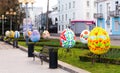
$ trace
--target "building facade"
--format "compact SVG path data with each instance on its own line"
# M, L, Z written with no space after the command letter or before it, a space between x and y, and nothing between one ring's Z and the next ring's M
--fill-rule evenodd
M103 28L111 35L120 35L120 0L97 0L96 4L97 2L97 13L94 14L94 16L97 20L97 26L99 26Z
M28 8L29 16L32 20L33 28L34 29L38 29L39 30L40 25L39 20L40 16L39 15L43 12L43 8L41 7L35 7L31 8L32 7Z
M58 7L59 6L55 5L52 7L52 11L51 11L48 16L52 21L52 23L49 27L49 32L52 33L57 33L58 29Z
M96 9L95 0L58 0L58 33L61 33L63 30L72 26L71 22L78 21L79 21L81 22L79 23L83 23L80 21L89 21L94 21L94 17L93 16L96 11ZM79 26L81 26L81 24L79 24L77 26L80 30ZM77 32L81 33L79 31L79 30Z

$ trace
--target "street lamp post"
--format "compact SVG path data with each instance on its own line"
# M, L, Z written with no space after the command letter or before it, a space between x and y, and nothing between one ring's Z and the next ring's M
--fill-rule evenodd
M0 17L0 19L2 23L2 38L1 38L3 41L4 37L4 20L8 19L3 15Z
M33 0L19 0L20 6L21 8L23 3L24 5L25 3L25 8L26 18L25 22L26 26L26 31L27 33L29 29L28 28L28 17L29 19L28 14L28 5L29 3L32 4L32 8L35 1ZM25 34L26 42L28 44L29 39L27 34L26 36Z
M5 15L10 15L10 30L12 30L12 16L16 15L16 13L17 12L13 11L13 9L11 9L5 13L7 14Z
M2 34L4 37L4 21L6 18L3 14L1 20L2 18Z
M47 2L47 8L46 19L46 28L48 31L48 26L49 22L48 19L49 7L49 0Z
M25 8L26 18L26 23L27 27L26 25L27 32L28 30L27 20L28 18L28 4L31 4L33 9L33 5L35 1L33 0L19 0L20 6L21 8L22 4L25 4Z

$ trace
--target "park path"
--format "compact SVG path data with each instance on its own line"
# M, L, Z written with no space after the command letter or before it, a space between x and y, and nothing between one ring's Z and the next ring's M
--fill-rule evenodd
M61 66L55 69L51 69L49 68L49 64L46 62L45 61L43 65L42 66L40 61L37 57L34 62L33 59L34 58L29 58L28 55L25 50L26 50L26 48L21 46L19 46L23 49L17 48L13 48L13 46L4 42L1 42L0 40L0 73L91 73L87 71L73 66L68 64L61 61L58 61L58 65Z
M34 60L33 62L33 58L29 58L27 57L27 53L22 51L21 50L17 48L12 48L14 47L10 45L3 42L0 42L0 73L70 73L60 68L55 69L51 69L49 68L49 64L45 62L44 63L42 66L40 60L36 58L35 62Z

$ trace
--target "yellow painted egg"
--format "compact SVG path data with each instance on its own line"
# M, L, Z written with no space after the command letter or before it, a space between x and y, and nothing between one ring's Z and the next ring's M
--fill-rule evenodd
M14 31L11 30L9 34L10 39L11 38L14 38Z
M88 39L88 46L91 52L95 54L99 54L98 55L106 53L109 49L110 47L110 38L108 34L103 28L99 27L95 27L90 33Z

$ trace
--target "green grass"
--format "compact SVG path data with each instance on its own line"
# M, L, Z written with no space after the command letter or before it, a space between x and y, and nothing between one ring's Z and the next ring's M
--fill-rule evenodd
M58 51L58 56L59 60L60 60L67 63L80 68L84 69L93 73L120 73L120 66L118 65L107 64L101 63L96 63L92 64L91 62L86 62L80 61L79 57L80 55L84 55L85 53L89 53L90 51L86 49L74 48L71 49L70 52L66 52L66 50L67 49L63 48L60 47ZM42 48L41 47L40 44L39 43L36 44L39 44L39 45L36 46L35 45L35 50L38 51ZM27 47L26 43L23 41L24 42L19 42L19 46L20 45ZM41 44L45 45L45 41L44 44L42 41ZM46 42L47 44L51 44L49 40L49 42L50 43ZM57 43L58 45L58 42Z
M19 41L21 42L18 42L18 44L27 48L29 47L25 44L27 43L23 41ZM39 52L42 47L40 46L34 46L35 51Z
M92 62L86 62L80 61L79 56L80 55L82 55L87 52L91 52L89 50L81 49L74 48L73 47L72 52L68 52L68 54L65 50L65 48L63 51L62 47L60 50L59 48L59 60L63 61L74 66L84 69L93 73L120 73L120 66L118 65L107 64L101 63L95 63L93 66Z

